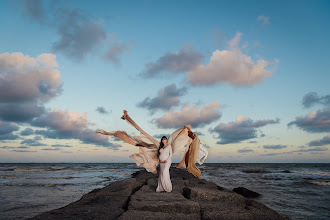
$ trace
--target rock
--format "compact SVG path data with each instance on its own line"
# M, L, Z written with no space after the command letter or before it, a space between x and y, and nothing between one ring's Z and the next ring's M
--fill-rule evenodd
M249 220L268 219L289 219L264 205L218 185L203 179L198 179L184 169L180 169L172 167L170 172L173 189L170 193L165 192L157 193L156 192L158 174L154 175L143 170L137 172L132 175L132 178L112 183L103 188L96 189L85 195L79 200L61 208L46 212L31 219L119 219L123 220L130 219L178 219L182 220L189 219L245 219Z
M176 219L185 220L197 220L201 219L199 212L198 214L194 213L193 214L175 213L153 212L149 211L142 211L130 210L125 212L120 216L119 220L129 220L144 219L146 220L151 219L149 220L157 219L161 219L178 220Z
M238 188L234 188L233 191L244 196L244 197L251 198L255 198L261 195L261 194L258 193L251 190L247 189L243 187L236 187Z

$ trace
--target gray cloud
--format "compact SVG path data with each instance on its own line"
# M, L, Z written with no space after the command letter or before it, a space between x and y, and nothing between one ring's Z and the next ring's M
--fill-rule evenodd
M59 148L43 148L40 150L51 151L57 151L62 149Z
M22 131L20 133L21 136L28 136L34 134L34 130L30 128L27 128Z
M306 149L306 148L298 150L291 151L285 152L272 153L264 154L260 154L260 156L272 156L281 155L297 153L302 154L300 153L309 152L311 153L316 152L321 152L326 151L329 149L325 147L316 147L314 148L310 148Z
M179 128L185 125L190 124L193 128L202 127L217 120L221 117L221 114L219 113L220 101L216 101L205 105L200 110L196 104L189 108L189 104L184 105L179 111L170 111L165 114L159 118L152 121L157 124L158 127L163 128Z
M18 152L36 152L38 151L28 150L13 150L11 151Z
M307 152L322 151L326 151L329 149L325 147L316 147L314 148L302 149L295 151L292 152Z
M242 141L250 139L257 137L257 128L258 128L271 124L275 124L279 123L280 120L278 118L275 120L261 120L253 121L253 120L243 116L239 116L236 118L236 122L222 123L221 123L214 128L215 129L210 129L210 132L213 132L218 134L221 141L216 142L219 144L239 143Z
M320 146L329 145L330 143L330 134L326 136L325 136L321 139L319 139L312 141L307 145L311 146Z
M14 123L4 122L0 121L0 135L9 134L13 132L13 131L17 131L19 130L19 126L18 125Z
M156 134L158 135L153 135L154 138L159 139L160 139L164 136L167 136L165 137L169 138L170 134Z
M42 23L45 21L46 17L46 12L42 0L24 0L23 3L24 3L24 7L23 8L28 17L41 23Z
M50 145L53 147L67 147L65 148L69 147L73 147L70 145L66 145L56 144L54 145Z
M40 136L36 136L32 139L26 139L20 142L20 144L24 144L28 146L47 146L47 144L40 143L38 140L42 139L41 138Z
M83 14L80 10L76 9L72 10L58 9L55 14L55 18L57 21L57 31L60 36L59 40L53 44L53 50L56 52L60 52L75 60L80 61L85 58L85 56L98 46L100 43L106 39L106 33L103 28L101 23L98 23L90 21L87 16Z
M266 149L280 149L287 148L287 145L264 145L263 148Z
M126 43L124 43L120 41L112 41L108 49L104 55L103 57L107 60L113 63L113 64L120 65L120 58L124 52L129 52L132 47L132 44Z
M54 51L62 53L72 60L79 61L83 60L90 53L95 51L100 47L105 48L103 45L109 37L103 26L103 20L95 21L84 11L79 9L69 9L61 7L58 1L49 2L48 4L43 4L43 1L37 0L26 0L23 5L23 9L27 17L43 25L47 25L52 28L56 28L59 38L58 40L54 42L52 47ZM120 62L120 56L125 52L129 51L132 46L133 45L119 41L110 40L110 46L106 52L101 56L114 64L118 65Z
M97 107L96 111L102 114L109 114L111 111L110 112L105 109L104 107L100 106L101 107Z
M156 111L160 109L163 110L168 110L175 106L178 106L180 103L180 96L182 96L186 93L187 89L185 87L178 89L174 83L170 85L169 85L164 88L159 90L157 96L153 98L149 98L149 97L145 98L142 102L137 103L137 107L144 108L148 109L152 114Z
M237 150L238 153L248 153L253 152L255 151L249 148L244 148L242 149Z
M320 96L315 92L309 92L311 93L307 93L303 98L303 99L302 103L305 108L308 108L313 106L317 104L322 104L320 105L329 106L330 108L330 95Z
M17 124L13 123L0 121L0 140L15 140L19 138L19 136L12 133L15 131L17 131L19 130L19 126Z
M306 115L305 117L301 116L297 116L295 121L291 121L288 125L290 127L294 125L303 130L307 132L314 133L330 132L330 108L324 108L323 110L313 111Z
M194 68L198 65L200 64L204 57L199 53L195 51L193 47L188 45L184 45L182 49L179 51L173 52L169 52L162 56L155 62L153 62L146 64L145 70L142 74L142 76L147 77L153 77L158 75L162 73L163 72L182 73L190 70Z
M34 118L35 118L43 114L46 110L44 106L43 105L39 105L37 102L33 101L31 102L11 103L0 103L0 118L6 121L23 122L28 122Z

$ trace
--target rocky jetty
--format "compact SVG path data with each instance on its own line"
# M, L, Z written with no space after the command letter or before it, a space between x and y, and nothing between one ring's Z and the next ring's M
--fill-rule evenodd
M112 183L105 187L94 190L85 195L79 200L61 208L46 212L31 218L35 220L58 219L119 219L123 220L128 219L178 219L182 220L205 219L228 219L232 220L241 219L248 220L269 219L280 220L289 218L282 215L260 203L203 179L198 179L184 169L180 169L171 167L170 172L173 189L172 193L156 193L157 181L158 176L143 170L132 174L132 178Z

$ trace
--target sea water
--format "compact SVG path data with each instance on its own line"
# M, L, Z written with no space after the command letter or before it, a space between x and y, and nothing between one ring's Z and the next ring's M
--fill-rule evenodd
M0 219L25 219L50 210L62 207L81 198L81 196L97 188L103 187L112 182L130 178L131 174L142 169L131 163L22 163L16 164L3 162L0 166ZM282 214L286 215L293 219L330 219L330 164L310 164L292 163L284 164L272 163L268 164L236 163L206 163L198 166L202 172L201 178L206 179L230 190L237 187L245 187L262 195L254 200L260 202Z

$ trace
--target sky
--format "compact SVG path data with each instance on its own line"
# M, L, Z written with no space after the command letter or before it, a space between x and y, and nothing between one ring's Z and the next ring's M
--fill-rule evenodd
M205 162L214 163L319 163L330 162L330 24L330 1L285 0L267 1L162 1L157 0L105 1L94 1L74 0L70 1L10 0L0 2L0 163L40 162L133 162L128 156L138 152L138 148L125 143L115 138L95 133L98 128L107 131L123 130L132 135L139 135L137 130L121 119L123 110L127 110L132 119L148 133L158 139L164 135L168 136L177 129L190 124L208 150L208 157ZM172 162L180 162L183 155L184 148L173 156Z

